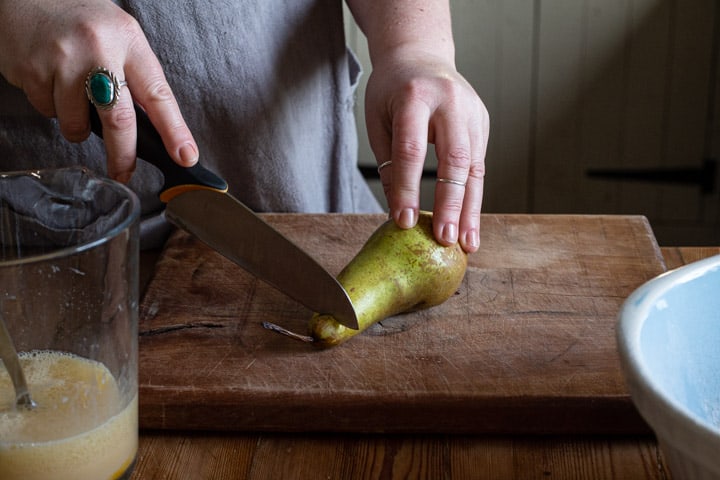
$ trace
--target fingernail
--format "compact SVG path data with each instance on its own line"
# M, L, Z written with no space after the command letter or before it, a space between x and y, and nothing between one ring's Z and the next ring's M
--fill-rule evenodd
M198 159L198 152L192 144L185 144L180 148L179 152L180 158L183 163L187 165L192 165L196 163Z
M457 227L454 223L448 223L443 227L442 232L442 237L447 243L452 244L456 243L458 238L458 234Z
M405 229L414 227L416 222L415 210L410 208L405 209L401 210L397 220L397 222L400 227Z
M465 239L464 244L465 246L474 250L479 247L479 235L477 229L472 229L465 234Z

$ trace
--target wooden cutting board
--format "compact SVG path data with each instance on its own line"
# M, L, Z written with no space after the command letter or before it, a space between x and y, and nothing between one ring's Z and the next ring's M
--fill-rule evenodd
M163 251L140 308L140 422L142 428L289 431L508 433L616 433L649 432L630 401L623 381L615 346L615 321L622 302L640 284L665 270L662 257L646 218L636 216L483 215L480 252L470 256L467 274L459 291L443 305L424 311L394 317L337 347L323 351L264 329L260 324L267 320L304 334L311 311L252 276L183 231L175 232ZM336 275L385 217L376 215L326 215L270 214L264 217Z

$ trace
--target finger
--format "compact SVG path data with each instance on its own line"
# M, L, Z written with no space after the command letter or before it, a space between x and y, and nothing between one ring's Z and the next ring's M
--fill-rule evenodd
M39 113L48 118L54 118L56 115L53 93L53 81L51 77L43 77L45 78L28 81L21 86L29 102Z
M436 239L443 245L451 245L458 242L460 218L464 203L466 194L468 175L472 159L472 150L471 141L467 126L458 124L451 120L458 116L437 114L435 132L436 152L438 157L437 180L435 188L435 194L433 218L433 228Z
M480 218L484 185L484 166L475 163L471 166L466 186L459 226L459 242L464 251L471 253L478 250L480 243L479 235L480 231Z
M61 133L68 140L72 142L83 142L89 135L90 131L88 121L88 99L84 87L86 73L81 69L70 68L61 70L57 73L53 87L54 97L54 105Z
M107 157L107 173L109 177L124 183L128 182L135 168L136 162L136 144L137 138L136 121L132 96L128 85L121 86L116 90L117 102L105 108L97 107L98 116L102 124L102 131ZM113 70L106 67L121 83L123 76L123 71L119 68ZM96 108L94 105L88 108Z
M480 244L480 224L482 201L484 189L485 159L489 130L489 125L486 112L482 117L482 123L476 134L475 130L471 130L472 148L472 162L469 170L459 227L459 240L463 250L469 253L477 251Z
M390 214L400 228L411 228L416 224L418 216L420 182L427 149L429 110L425 104L417 103L410 103L393 118L393 131L391 145L392 175L389 200Z
M392 169L390 168L392 165L392 160L388 160L378 164L377 171L380 177L381 183L383 187L384 192L387 198L389 194L392 181Z
M133 79L133 95L135 99L143 108L163 140L166 149L172 158L179 164L185 166L191 166L197 162L199 154L197 145L189 129L184 120L176 100L163 72L162 68L147 42L143 39L135 44L128 56L128 61L125 67L127 75Z
M391 181L392 177L391 159L391 136L381 120L377 119L376 121L366 121L369 142L378 166L378 172L384 192L386 198L389 203ZM371 112L366 110L366 118L371 119Z

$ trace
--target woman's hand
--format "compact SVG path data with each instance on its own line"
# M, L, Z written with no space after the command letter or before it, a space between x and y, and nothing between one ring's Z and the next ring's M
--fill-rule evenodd
M135 19L108 0L25 0L18 2L11 0L0 0L0 73L12 84L22 89L33 106L46 117L57 117L62 134L71 142L81 142L89 136L89 103L85 91L85 80L89 71L97 66L105 67L128 84L120 88L118 103L110 110L99 110L108 160L108 176L126 182L135 168L137 132L133 100L144 109L159 132L171 157L181 165L190 166L198 160L197 146L184 120L159 63Z
M372 68L366 92L366 121L370 143L377 160L391 215L402 229L412 227L418 219L420 181L428 143L434 143L438 159L438 168L433 213L433 228L436 239L447 246L458 241L466 252L475 252L479 246L480 213L483 191L484 163L489 131L489 116L483 103L468 82L457 72L454 62L455 53L448 0L346 0L355 19L367 36Z
M419 55L400 50L391 55L384 55L381 61L374 63L366 94L366 119L370 143L379 165L387 165L379 170L392 217L400 227L408 228L414 225L418 217L420 180L429 142L435 144L438 164L434 204L433 227L436 238L441 244L450 245L458 241L466 252L475 252L479 246L480 215L483 192L484 162L489 131L489 115L483 103L468 82L443 58L425 54Z

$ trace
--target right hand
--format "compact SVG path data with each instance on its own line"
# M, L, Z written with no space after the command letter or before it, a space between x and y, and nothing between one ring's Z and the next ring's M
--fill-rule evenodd
M198 148L184 120L161 66L136 20L109 0L22 0L0 0L0 72L9 83L22 89L33 107L46 117L57 117L62 135L71 142L81 142L89 136L89 103L84 90L86 74L95 66L105 67L127 83L120 91L119 102L110 110L99 110L107 156L108 176L126 183L135 169L137 132L133 101L144 109L160 134L171 157L180 165L192 166L198 159Z

